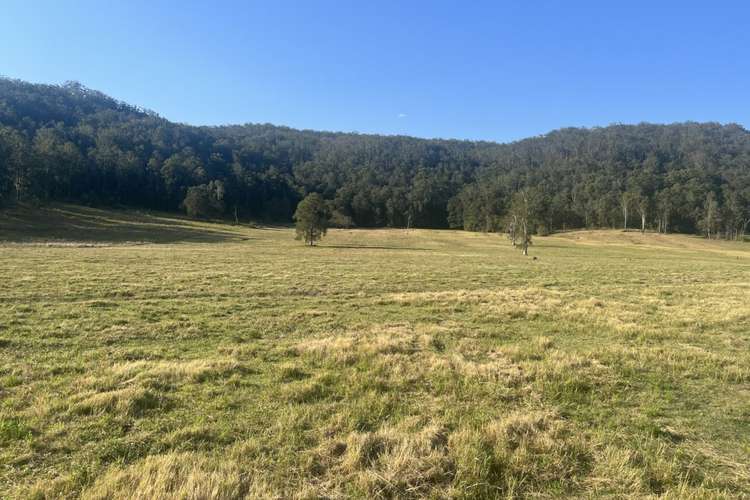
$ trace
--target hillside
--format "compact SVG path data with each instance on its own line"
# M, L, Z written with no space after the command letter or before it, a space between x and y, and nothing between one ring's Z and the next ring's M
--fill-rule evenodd
M318 247L310 248L293 239L293 229L195 222L169 214L103 210L56 204L43 211L22 207L0 215L0 389L0 489L7 498L320 497L627 497L740 497L750 495L750 370L749 346L750 245L689 236L615 231L572 232L534 239L532 259L522 257L502 235L456 231L384 229L331 230Z
M563 229L621 227L628 212L632 227L641 225L664 232L703 233L717 237L741 239L750 222L750 133L740 126L702 123L618 125L589 129L568 128L509 144L306 131L268 125L201 127L178 124L75 83L55 87L0 78L0 205L28 201L62 201L102 206L119 206L175 212L183 210L183 202L190 191L206 200L206 217L239 216L244 219L288 222L298 201L307 193L319 192L329 201L339 224L363 227L445 227L497 231L504 230L513 195L522 189L535 191L535 231L542 233Z
M131 210L106 210L66 204L54 204L42 207L20 205L0 212L0 243L9 243L45 245L144 244L148 243L211 242L241 241L244 237L240 227L190 220L177 214Z

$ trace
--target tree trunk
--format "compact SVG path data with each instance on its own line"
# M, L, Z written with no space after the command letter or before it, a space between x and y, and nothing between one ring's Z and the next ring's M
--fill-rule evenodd
M15 188L16 194L16 201L17 203L21 201L22 182L22 178L20 174L16 173L14 181Z
M641 216L642 225L641 232L644 233L645 233L646 216L645 213L642 213Z

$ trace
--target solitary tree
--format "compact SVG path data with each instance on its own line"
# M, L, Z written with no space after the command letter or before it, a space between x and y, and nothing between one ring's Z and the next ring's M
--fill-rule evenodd
M330 214L329 209L325 201L318 193L311 193L298 204L294 217L296 224L296 239L303 239L305 243L312 246L326 234L329 223Z
M531 243L533 232L537 222L537 216L539 209L539 194L536 190L527 188L521 190L513 195L511 203L510 214L513 228L513 232L511 238L515 247L517 238L520 240L523 255L528 255L528 248Z

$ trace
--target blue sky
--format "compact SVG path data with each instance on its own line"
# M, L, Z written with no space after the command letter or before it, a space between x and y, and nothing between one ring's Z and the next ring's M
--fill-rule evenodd
M750 123L750 2L592 1L523 2L481 1L236 1L81 1L4 0L0 17L0 75L52 84L74 79L124 101L149 108L172 120L200 125L265 122L302 128L504 141L545 133L555 128L641 122L708 121Z

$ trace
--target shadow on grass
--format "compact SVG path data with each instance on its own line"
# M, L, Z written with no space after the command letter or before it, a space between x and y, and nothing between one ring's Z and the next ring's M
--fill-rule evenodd
M571 245L563 245L552 243L542 242L540 243L536 243L532 245L531 244L530 250L531 248L548 249L570 249L574 247Z
M319 245L320 248L350 249L365 250L393 250L416 251L434 251L434 249L411 247L382 246L353 245Z
M122 243L127 242L159 243L240 241L249 239L240 234L225 230L218 226L213 228L208 224L199 224L172 214L151 214L138 211L114 210L102 210L93 208L67 205L55 205L44 207L33 207L23 206L0 210L0 241L11 242L47 242L51 241L74 242Z

